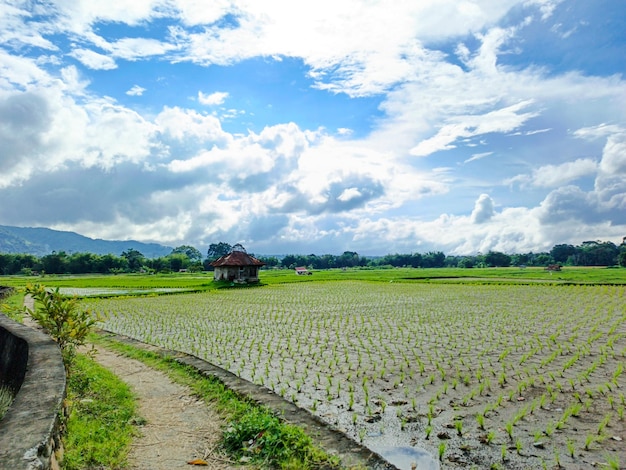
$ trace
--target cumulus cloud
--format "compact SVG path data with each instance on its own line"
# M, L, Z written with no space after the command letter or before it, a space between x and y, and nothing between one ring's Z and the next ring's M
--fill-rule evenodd
M611 135L608 139L603 151L602 159L600 165L600 170L607 175L619 176L617 175L626 175L626 132L622 132Z
M581 190L579 187L570 185L555 190L549 193L541 204L539 217L541 222L545 224L556 224L567 221L575 220L581 222L597 222L597 211L594 206L596 205L591 195Z
M198 100L201 104L211 106L219 105L223 104L228 97L230 93L224 92L216 92L209 94L205 94L199 90L198 95Z
M493 216L495 212L493 200L486 194L481 194L476 202L473 210L471 214L471 221L476 224L481 224L490 220Z
M622 224L624 211L626 210L626 133L620 132L609 137L603 151L602 159L600 163L600 172L595 182L595 190L598 194L604 208L614 214L613 218L614 224Z
M155 119L155 123L159 126L160 132L176 140L181 141L188 139L195 139L208 146L216 145L221 146L225 145L232 140L231 136L222 130L221 124L218 119L213 116L201 114L195 111L178 107L165 107Z

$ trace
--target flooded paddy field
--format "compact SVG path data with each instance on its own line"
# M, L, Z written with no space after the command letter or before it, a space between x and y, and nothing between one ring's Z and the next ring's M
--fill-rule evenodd
M603 464L615 469L626 463L624 414L626 386L626 286L480 285L336 281L279 284L249 289L226 289L200 293L138 298L85 300L85 305L104 316L102 328L169 349L182 351L199 357L269 389L313 413L402 468L410 468L410 461L419 461L422 468L436 468L438 461L446 468L582 468Z

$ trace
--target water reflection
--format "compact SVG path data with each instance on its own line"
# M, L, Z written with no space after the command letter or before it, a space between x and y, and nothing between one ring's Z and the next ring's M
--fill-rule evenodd
M401 470L440 470L439 462L434 459L429 453L421 449L412 447L401 447L387 446L385 447L378 447L373 449L386 460Z

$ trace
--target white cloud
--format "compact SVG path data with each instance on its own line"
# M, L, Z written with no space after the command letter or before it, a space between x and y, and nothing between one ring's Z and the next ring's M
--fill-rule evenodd
M278 56L301 57L313 69L311 74L318 82L319 87L356 96L381 92L401 80L407 79L428 53L415 38L437 39L478 31L502 17L516 1L506 0L495 2L487 0L467 2L425 0L420 2L398 3L390 0L365 4L355 0L348 0L340 3L324 0L316 3L301 3L241 2L229 11L238 15L239 27L223 29L211 27L205 32L189 33L178 27L175 35L179 44L186 44L187 59L206 64L228 64L234 61L256 56ZM219 11L226 12L220 4Z
M553 13L556 8L563 0L528 0L527 4L534 4L538 5L542 14L542 21L548 19Z
M169 163L168 168L173 172L179 173L196 171L202 169L209 171L214 175L214 180L225 179L244 179L252 175L269 172L275 168L285 179L293 165L287 164L289 160L296 159L308 147L308 140L304 133L292 124L267 127L260 134L250 133L246 136L236 138L227 133L205 135L201 134L195 134L201 137L222 138L224 144L220 146L209 144L210 149L204 149L186 159L175 159ZM213 116L201 116L194 113L181 113L177 110L165 110L169 122L175 121L186 133L205 129L204 123L211 119L220 124ZM195 123L191 124L188 118L195 118ZM161 123L166 122L160 118ZM179 138L183 136L178 132Z
M126 93L127 95L132 96L142 96L146 89L138 85L135 85L129 89Z
M117 68L117 65L114 59L108 56L101 54L89 49L74 49L69 55L73 57L89 68L95 70L111 70Z
M168 52L175 50L178 46L158 40L149 38L124 38L104 46L116 57L132 61L153 56L163 55Z
M606 174L615 176L620 175L626 175L626 132L622 132L611 135L607 140L607 142L603 150L603 155L600 165L600 169Z
M477 153L472 155L470 158L465 160L464 163L470 163L470 162L479 160L489 156L493 154L493 152L484 152L480 153Z
M495 212L493 200L486 194L481 194L476 202L470 218L473 223L477 224L481 224L490 220L493 216Z
M362 196L362 194L358 189L358 188L351 187L346 189L339 195L337 199L343 202L346 202L358 197Z
M199 90L198 95L198 100L201 104L210 106L214 106L223 104L228 97L230 93L224 92L216 92L209 94L205 94Z
M53 78L38 66L35 60L31 58L10 54L2 48L0 48L0 91L12 92L16 86L21 89L40 84L48 84L52 82Z
M177 140L182 141L186 139L198 139L208 145L223 145L231 141L232 137L223 131L219 120L213 116L209 115L204 115L192 110L188 110L177 107L165 107L156 118L155 122L159 127L161 132L168 135Z
M59 14L58 20L61 26L66 28L75 33L87 33L91 25L99 21L124 23L130 25L135 25L159 15L159 8L166 4L161 0L137 0L130 2L123 0L111 0L106 2L90 1L83 1L59 0L54 3L52 11Z
M598 139L604 138L613 134L624 132L624 129L617 125L611 125L604 123L598 125L579 129L573 132L573 136L583 139L592 141Z
M208 3L202 0L176 0L173 2L178 11L178 13L185 24L190 26L207 24L211 24L217 21L229 12L233 10L233 2L226 0L214 0Z
M558 165L544 165L533 170L531 174L520 174L510 178L505 179L503 183L506 185L520 184L523 189L530 186L544 188L557 188L568 184L578 179L585 177L591 177L595 176L599 168L598 162L593 159L585 158L563 163Z
M455 116L448 119L455 122L443 126L436 135L421 142L410 150L410 154L416 156L427 156L435 152L455 148L454 142L462 138L467 138L494 132L504 133L519 128L529 119L536 116L538 112L519 112L533 104L532 100L527 100L480 115Z
M545 165L533 171L532 182L533 186L555 188L569 183L585 176L593 176L597 172L598 164L594 159L578 159L572 162L568 162L558 165Z
M595 182L595 190L604 210L615 213L614 220L616 224L623 223L624 215L626 212L626 133L622 132L609 136L603 151L602 159L600 163L600 172Z

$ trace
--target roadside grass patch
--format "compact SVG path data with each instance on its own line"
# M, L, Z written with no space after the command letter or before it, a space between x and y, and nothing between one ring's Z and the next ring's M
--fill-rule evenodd
M12 294L5 298L0 298L0 311L6 315L10 318L16 321L22 323L24 314L23 309L24 293L22 289L14 289Z
M80 354L75 357L73 373L69 376L67 401L70 409L66 433L64 437L64 452L63 469L68 470L78 470L88 468L106 468L113 469L125 467L130 444L135 431L132 423L139 421L135 415L135 399L129 387L112 373L87 356Z

